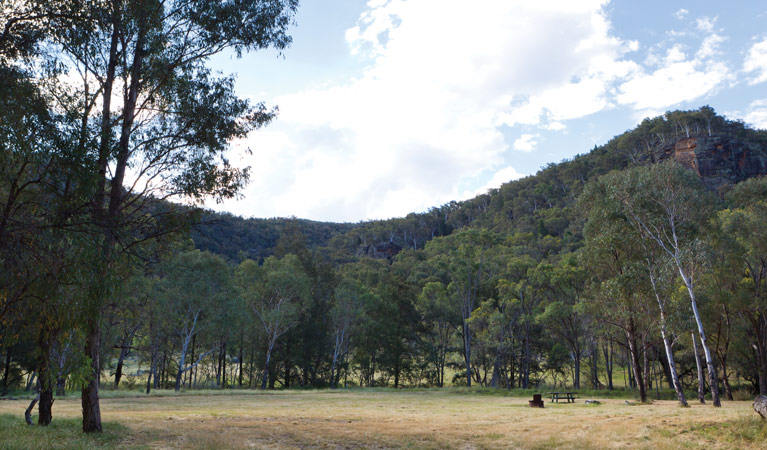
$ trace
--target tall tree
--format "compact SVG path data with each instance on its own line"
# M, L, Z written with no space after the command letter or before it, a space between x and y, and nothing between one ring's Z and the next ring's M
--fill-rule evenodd
M603 257L600 250L594 251L598 248L612 252L616 263L621 260L621 254L626 260L626 264L631 265L632 269L645 272L639 280L645 280L634 285L636 295L646 295L654 298L658 306L660 331L674 388L681 406L688 406L679 378L673 354L669 325L668 301L670 287L674 277L669 277L662 258L663 252L644 231L639 224L623 211L625 206L608 193L614 188L609 177L603 177L591 183L584 192L580 202L589 212L586 226L587 242L591 250L587 254L590 258ZM600 265L595 261L591 261L592 265Z
M340 365L342 361L349 352L349 344L352 332L363 311L365 304L369 303L372 293L360 282L352 278L342 278L334 293L334 302L331 312L331 321L333 328L332 359L330 374L330 388L336 388L340 374Z
M467 380L467 384L470 388L472 375L471 364L472 332L469 320L474 309L478 307L481 300L479 297L483 282L487 281L488 268L490 257L489 251L497 242L497 236L485 230L466 229L448 236L430 241L426 247L427 254L434 258L434 263L447 275L449 282L447 290L457 300L463 321L462 329L463 333L463 353Z
M435 366L437 386L444 387L445 368L447 363L447 355L450 349L451 338L461 323L460 316L452 304L443 284L437 281L426 282L422 288L416 306L427 328L426 339L430 342L428 354Z
M182 375L195 367L213 349L199 355L197 361L187 366L186 360L190 344L195 335L217 323L217 317L222 316L228 309L228 303L234 297L230 268L222 258L211 253L195 250L178 255L169 261L163 269L163 278L159 285L160 293L163 303L162 309L165 313L164 321L169 324L173 334L179 339L179 357L174 390L180 391Z
M637 167L621 172L614 172L604 177L604 182L608 187L605 191L606 196L621 208L621 212L634 229L668 256L675 266L687 290L706 362L708 377L714 406L720 406L714 362L706 337L695 291L695 274L701 262L699 234L712 215L715 202L703 187L698 177L692 171L672 162L643 167Z
M147 213L147 202L154 198L176 195L198 200L210 195L221 198L234 196L247 179L247 172L230 166L224 155L230 141L270 121L275 114L262 104L253 107L234 95L232 78L215 78L205 64L211 56L226 50L237 53L269 47L284 48L291 43L287 31L297 7L297 0L250 0L225 2L160 0L112 0L101 2L58 2L37 0L13 3L10 17L23 16L28 9L47 26L43 39L49 52L43 57L52 64L27 63L43 77L65 83L66 95L52 96L51 110L62 110L79 121L78 142L71 150L79 164L77 185L90 193L81 210L89 219L88 233L100 233L101 256L93 271L85 350L93 365L92 378L82 391L83 427L85 432L101 431L98 385L101 308L109 295L108 282L110 270L121 253L132 248L134 241L152 238L177 225L167 214ZM15 32L29 31L19 26L5 27L2 44L18 41ZM52 69L70 74L66 79L50 77ZM6 31L15 36L6 40Z
M720 230L719 237L728 253L725 268L729 267L734 278L727 290L731 308L739 312L749 329L749 336L756 355L759 394L767 394L767 178L755 178L738 184L728 195L728 200L732 207L720 211L715 222ZM722 274L723 279L730 278L726 274Z
M260 388L266 389L268 381L272 353L280 337L296 325L310 298L311 283L296 255L289 254L282 258L268 257L261 268L254 261L247 260L240 264L237 274L237 281L246 302L262 327L266 337L265 367Z
M582 311L584 307L581 303L587 280L586 271L579 265L576 255L572 254L562 255L558 265L544 264L539 265L532 273L534 281L543 295L547 298L544 311L538 316L538 320L554 333L556 337L566 344L570 352L574 365L574 389L580 389L580 383L581 361L584 350L586 331Z

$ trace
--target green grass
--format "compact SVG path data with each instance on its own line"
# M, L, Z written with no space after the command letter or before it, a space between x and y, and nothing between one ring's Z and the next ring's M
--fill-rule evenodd
M103 425L107 431L103 433L86 435L82 431L82 422L77 418L63 418L55 419L52 424L46 427L30 426L25 423L22 412L18 415L0 414L0 449L4 450L27 449L91 449L114 448L129 435L128 428L118 423L112 422L107 422ZM36 423L37 417L32 416Z
M767 446L767 423L755 414L750 417L740 417L732 421L720 423L713 422L697 424L690 427L689 432L697 434L713 442L722 440L727 443L732 444L732 448L743 448L755 444L759 444Z

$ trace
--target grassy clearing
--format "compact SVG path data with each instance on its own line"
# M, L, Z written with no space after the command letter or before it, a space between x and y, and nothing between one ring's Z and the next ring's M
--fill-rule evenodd
M219 394L215 391L167 395L167 390L148 397L126 396L102 399L105 433L101 436L83 436L79 430L79 398L62 398L54 403L54 425L47 429L25 426L22 413L28 401L0 401L0 448L244 448L403 448L645 448L650 449L723 448L764 448L767 428L752 410L750 402L726 402L721 409L697 405L685 409L677 407L674 401L657 401L650 405L629 406L623 399L601 399L602 405L585 405L582 398L577 404L547 404L545 409L527 408L528 391L524 397L499 395L481 391L470 393L460 390L397 390L382 390L242 392Z
M99 435L84 435L81 431L81 423L78 417L59 418L48 427L28 427L24 421L22 408L22 413L13 415L6 413L0 414L0 449L45 449L49 448L64 449L90 449L113 448L118 447L123 441L123 436L130 431L122 424L111 422L103 424L108 431ZM5 412L5 408L1 409Z

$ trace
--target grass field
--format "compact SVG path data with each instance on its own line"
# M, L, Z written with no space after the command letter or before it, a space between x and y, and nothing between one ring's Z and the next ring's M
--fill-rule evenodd
M503 448L632 448L663 449L709 448L766 448L767 427L752 410L750 402L725 402L721 409L696 405L686 409L680 408L672 401L657 401L650 405L628 405L624 399L601 399L601 405L585 405L582 398L575 404L546 404L545 409L527 408L527 397L469 394L464 390L370 390L326 391L227 392L193 393L182 395L125 396L101 399L105 433L98 436L84 436L80 431L78 398L63 398L54 402L54 424L47 428L25 426L22 415L29 400L0 400L0 448L174 448L207 449L232 448Z

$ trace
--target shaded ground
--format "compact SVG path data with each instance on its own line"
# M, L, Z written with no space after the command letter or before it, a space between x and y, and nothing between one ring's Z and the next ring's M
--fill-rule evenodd
M83 437L79 432L80 399L58 399L54 405L54 428L47 430L23 425L23 412L28 400L0 401L0 448L109 448L384 448L399 447L422 448L703 448L765 448L767 428L752 410L750 402L725 402L721 409L696 405L684 410L671 401L657 401L651 405L628 406L624 400L609 399L596 406L586 405L581 398L576 404L547 404L545 409L527 408L527 398L456 394L449 391L288 391L214 395L198 395L109 398L101 400L106 433L97 438Z

